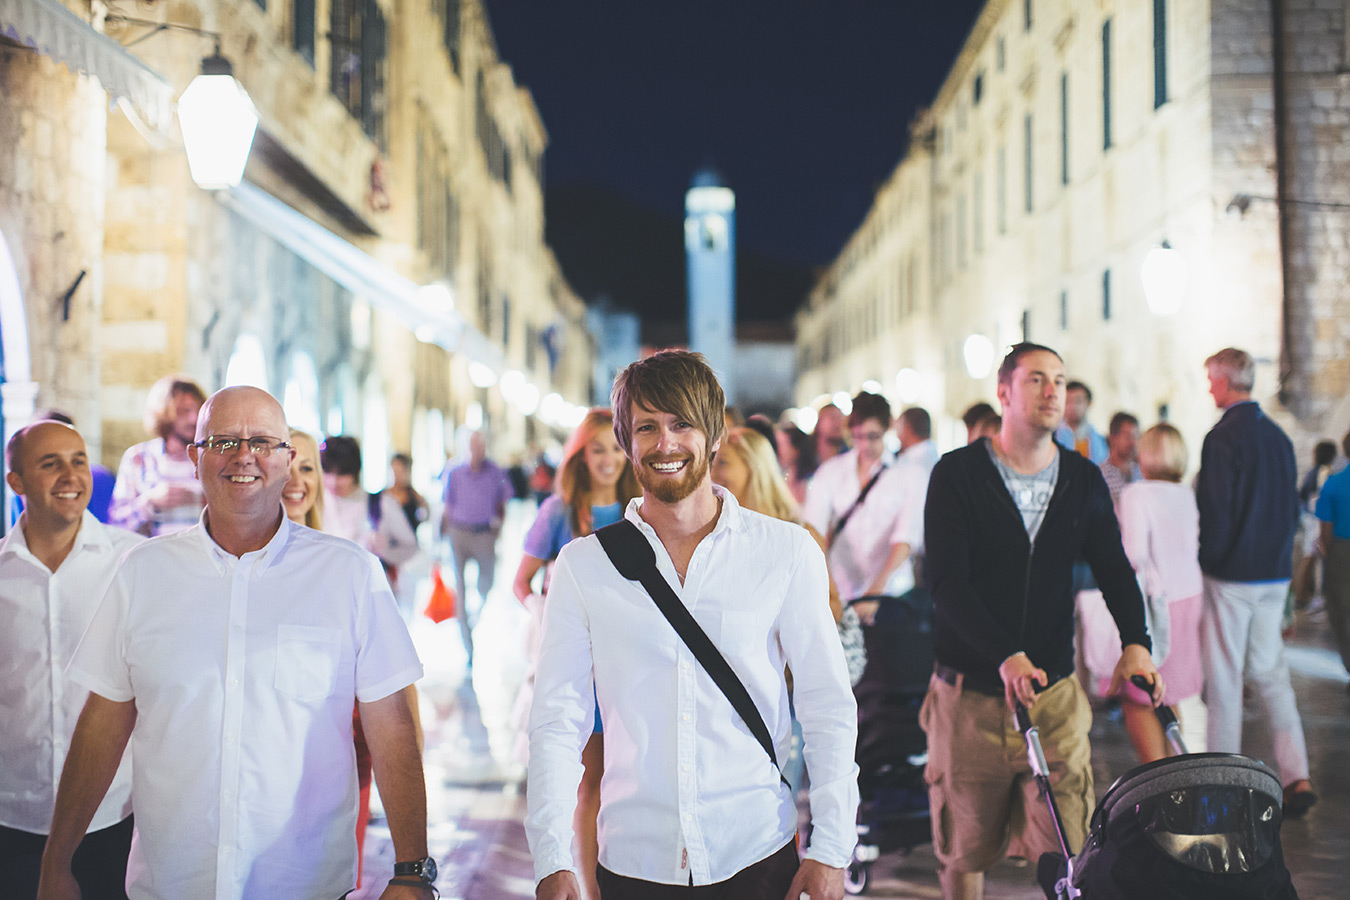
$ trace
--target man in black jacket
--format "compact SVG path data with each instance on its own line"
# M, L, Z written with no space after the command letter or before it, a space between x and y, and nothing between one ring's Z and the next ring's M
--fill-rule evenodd
M1065 396L1064 364L1056 352L1037 344L1014 345L999 369L998 393L1004 415L1000 434L947 454L932 472L925 512L927 563L935 610L935 670L920 718L929 739L928 778L934 842L946 900L978 900L983 894L983 873L1010 849L1032 860L1059 849L1053 826L1037 792L1011 712L1017 702L1027 707L1039 727L1072 851L1081 849L1094 799L1088 737L1092 712L1073 671L1073 563L1080 555L1088 561L1121 633L1123 650L1112 684L1139 673L1153 682L1155 703L1161 700L1164 687L1152 660L1139 587L1122 546L1107 487L1096 465L1072 451L1059 448L1051 438L1063 415Z
M1292 564L1292 548L1298 513L1296 460L1290 440L1250 397L1256 369L1250 353L1227 347L1206 360L1210 392L1223 415L1204 440L1196 489L1200 517L1199 560L1204 577L1204 606L1201 629L1201 651L1205 674L1204 697L1208 713L1208 750L1218 752L1241 752L1244 679L1263 711L1274 740L1275 759L1284 785L1285 814L1301 817L1318 799L1311 787L1305 738L1283 651L1281 627Z

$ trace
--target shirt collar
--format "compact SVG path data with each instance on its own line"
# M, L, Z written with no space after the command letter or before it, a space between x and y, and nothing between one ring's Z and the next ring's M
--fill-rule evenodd
M106 549L112 546L111 540L106 533L102 524L86 509L83 513L79 530L71 552L88 549ZM0 557L14 555L37 561L27 543L24 528L27 518L26 509L15 524L0 542Z
M715 495L722 500L721 509L711 535L715 536L721 532L730 529L739 531L744 529L744 518L741 507L733 494L725 488L714 483L712 487ZM654 535L654 531L639 513L643 500L641 495L629 501L623 516L641 529Z
M281 507L281 523L273 537L259 550L247 553L242 557L237 557L220 547L210 535L206 525L208 509L204 509L195 528L198 532L202 547L215 566L218 573L223 572L230 563L238 559L253 558L260 560L266 569L275 563L280 558L294 526Z

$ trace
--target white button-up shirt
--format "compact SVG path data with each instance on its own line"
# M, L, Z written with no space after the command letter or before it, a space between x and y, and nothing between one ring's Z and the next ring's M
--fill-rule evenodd
M916 554L923 543L923 511L928 473L906 454L891 462L828 548L830 572L844 601L854 600L865 593L887 560L893 543L907 543ZM802 510L803 520L828 539L838 520L855 504L863 487L857 476L857 450L853 450L822 463L812 478ZM914 586L912 559L906 559L888 579L886 593L900 596ZM868 480L886 463L884 457L869 470Z
M111 701L136 701L137 717L131 739L137 836L127 868L130 898L283 898L332 900L352 888L355 882L357 785L352 730L353 703L381 699L417 680L423 672L378 560L347 541L290 523L283 515L278 532L264 548L237 558L217 546L201 523L186 531L150 540L128 552L71 663L70 677Z
M0 692L0 825L40 835L49 833L57 787L72 733L89 692L67 680L65 669L113 575L122 552L144 539L130 532L104 525L86 510L71 551L53 574L29 549L24 532L26 513L0 544ZM131 776L129 756L125 756L105 796L90 822L90 831L108 828L131 814Z
M571 826L581 772L580 752L593 727L593 683L604 723L605 764L599 817L600 863L615 874L668 884L712 884L772 854L792 839L798 822L794 799L762 747L638 582L629 582L616 572L595 536L568 543L554 565L530 722L529 811L525 823L538 879L573 866ZM741 509L731 494L716 487L723 506L714 530L695 549L683 586L657 534L639 517L640 498L630 502L625 514L653 546L659 571L740 677L768 727L780 762L786 760L792 733L783 666L793 671L795 711L803 729L814 831L808 857L839 868L849 861L856 839L856 708L828 600L827 574L819 547L802 527Z

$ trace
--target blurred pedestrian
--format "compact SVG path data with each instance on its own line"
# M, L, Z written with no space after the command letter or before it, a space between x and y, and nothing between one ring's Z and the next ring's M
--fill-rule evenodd
M410 528L415 533L419 525L427 520L429 513L429 502L411 485L413 458L405 453L395 453L390 460L391 482L385 490L398 504L408 522Z
M324 502L324 525L327 532L354 542L373 553L381 562L396 596L400 595L399 568L412 559L418 551L416 537L395 497L384 492L368 493L360 484L363 460L359 442L352 436L338 435L326 438L320 448L320 458L326 495Z
M834 403L828 403L817 412L817 420L813 433L817 464L822 463L849 450L849 445L845 436L846 430L846 416Z
M407 881L435 870L426 850L425 782L405 690L423 670L377 563L365 550L291 522L281 508L293 454L281 405L257 387L229 387L207 400L190 452L207 500L201 523L172 538L143 542L125 554L66 672L91 690L70 743L71 762L63 772L42 870L43 900L80 896L70 871L73 852L130 739L134 747L132 766L135 836L128 865L128 894L138 897L338 897L351 890L355 875L356 784L349 717L359 701L394 843L395 876ZM391 883L383 900L422 900L425 888Z
M206 398L201 386L185 375L168 375L156 382L149 392L144 421L146 430L154 435L152 439L128 448L119 465L109 513L111 523L147 536L171 533L196 525L203 506L203 495L187 450L193 440L199 411Z
M1059 444L1077 452L1099 466L1107 457L1109 452L1106 440L1091 424L1087 418L1092 402L1092 392L1082 381L1070 381L1066 386L1066 396L1063 421L1055 433L1055 439Z
M1300 509L1299 525L1295 543L1291 587L1295 608L1306 609L1320 593L1320 572L1323 558L1319 550L1320 522L1315 513L1317 502L1324 483L1332 473L1337 451L1332 441L1319 441L1314 448L1313 464L1301 483L1299 491Z
M0 876L6 897L22 900L36 899L43 852L52 823L58 776L64 765L75 724L89 692L66 678L66 667L112 578L119 556L143 538L130 532L101 524L87 509L93 486L88 454L82 436L67 424L45 419L18 430L6 446L7 484L27 501L25 511L0 544L0 709L5 710L0 735ZM132 837L130 758L124 756L109 773L113 781L97 806L75 853L73 873L86 900L125 900L126 865Z
M962 416L963 422L967 430L967 444L974 443L980 436L988 437L993 436L983 427L986 419L991 416L997 416L997 411L988 402L980 401L969 406ZM992 429L996 433L998 429Z
M1320 490L1316 507L1316 515L1320 523L1319 550L1325 561L1323 591L1328 615L1343 664L1350 673L1350 467L1327 478ZM1342 440L1343 451L1350 457L1350 432Z
M1138 458L1139 423L1137 417L1125 412L1117 412L1111 419L1107 439L1108 457L1099 464L1114 505L1118 503L1121 492L1125 486L1143 478Z
M1255 382L1255 362L1249 353L1228 347L1205 360L1210 393L1223 415L1204 440L1196 489L1199 512L1199 560L1204 577L1204 607L1201 648L1205 673L1204 699L1208 712L1208 749L1213 752L1241 753L1244 687L1254 697L1274 741L1275 759L1284 787L1285 814L1299 818L1318 801L1310 781L1305 737L1284 654L1282 623L1292 566L1292 547L1298 514L1297 470L1291 441L1250 396Z
M294 454L291 464L289 479L282 495L282 501L288 518L292 521L320 531L324 530L324 491L319 444L310 433L291 427L289 435Z
M560 552L551 583L530 734L529 811L525 823L535 866L537 900L575 900L581 896L570 845L579 753L591 730L593 686L604 714L606 769L598 881L607 900L706 893L746 900L780 900L806 893L819 900L838 900L843 894L843 870L857 835L856 711L840 649L829 630L824 559L802 529L741 508L731 493L712 483L708 468L722 441L724 402L715 376L699 354L666 350L632 364L617 377L613 393L616 438L636 470L643 494L605 534L650 553L658 577L686 604L750 696L739 708L701 670L702 665L658 607L646 588L619 572L628 556L610 557L596 535L574 541ZM811 774L812 839L799 863L796 802L773 763L789 744L785 666L791 666Z
M1123 487L1117 506L1123 547L1143 586L1150 617L1149 628L1153 643L1152 653L1166 684L1164 702L1171 707L1200 694L1203 684L1200 643L1200 623L1203 607L1202 576L1198 560L1199 515L1193 490L1181 483L1187 466L1187 449L1181 434L1169 424L1157 424L1145 432L1138 440L1138 464L1144 477ZM1125 724L1140 762L1150 762L1168 756L1166 739L1148 696L1130 683L1120 685Z
M983 896L984 872L1010 851L1031 860L1060 850L1055 827L1038 795L1025 754L1011 751L1023 743L1010 714L1017 703L1027 708L1040 732L1069 845L1083 847L1093 796L1088 701L1074 674L1072 564L1082 555L1090 561L1120 631L1122 648L1111 686L1139 674L1154 682L1154 702L1160 701L1165 687L1151 658L1140 589L1123 550L1106 486L1096 465L1051 440L1062 417L1066 391L1062 358L1048 347L1026 342L1013 346L998 369L998 397L1004 414L1000 435L946 454L933 470L925 508L924 533L928 579L933 594L935 669L920 716L928 741L927 777L933 835L944 899L978 900Z
M808 485L817 467L817 459L815 453L815 444L811 437L794 424L781 425L777 430L776 443L778 460L789 492L799 506L804 502Z
M455 611L467 657L466 665L472 668L474 652L472 630L494 584L497 544L505 514L506 501L514 495L504 470L487 457L485 436L475 430L468 434L468 459L450 468L446 476L441 532L448 537L454 564L458 602ZM476 586L479 599L477 612L471 612L467 590L466 567L471 560L477 568Z
M634 473L614 435L612 413L606 408L592 409L570 437L564 449L555 492L544 501L526 537L521 562L513 583L514 594L532 615L527 647L529 670L523 690L532 698L534 674L537 664L547 582L536 592L533 583L536 575L552 563L566 543L620 520L629 502L641 492ZM594 872L598 859L597 817L600 804L600 782L604 767L603 723L597 706L592 734L581 753L583 772L577 795L577 805L573 823L578 872L587 900L600 900ZM517 704L527 721L529 704Z

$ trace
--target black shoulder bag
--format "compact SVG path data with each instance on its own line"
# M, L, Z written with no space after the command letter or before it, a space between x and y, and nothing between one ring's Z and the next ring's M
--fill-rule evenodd
M862 505L868 494L889 466L882 465L872 476L864 486L855 500L836 522L831 529L827 539L827 547L832 545L835 540L842 532L847 523L852 516Z
M639 582L652 598L658 608L737 712L780 773L780 780L790 788L779 766L768 728L744 685L720 652L657 569L655 553L646 539L632 522L622 519L595 532L612 564L625 579Z

